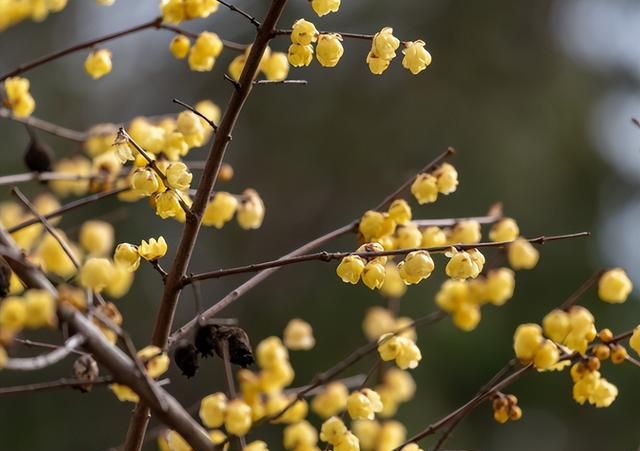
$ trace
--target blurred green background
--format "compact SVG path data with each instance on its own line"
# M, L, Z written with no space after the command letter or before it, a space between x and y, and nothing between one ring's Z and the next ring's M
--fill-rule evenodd
M628 119L640 110L638 93L640 6L636 1L538 1L534 2L446 0L346 2L339 13L318 19L304 0L291 1L281 23L284 27L303 16L322 29L370 33L390 25L401 39L425 39L435 62L415 78L402 68L399 57L382 77L371 76L365 64L367 42L345 40L345 55L336 69L311 68L291 71L290 78L307 78L308 86L266 86L255 89L239 121L227 159L237 172L225 189L238 192L249 186L259 190L268 208L263 228L246 233L233 222L221 230L204 229L191 268L197 271L272 259L360 215L449 145L459 150L453 161L461 175L460 190L432 205L413 209L418 218L482 215L494 201L502 201L507 214L517 218L525 236L591 230L593 238L546 245L537 269L518 274L516 296L502 308L485 308L480 326L470 334L457 330L448 319L418 333L424 361L413 373L419 387L415 401L402 406L398 415L412 434L467 401L512 355L511 336L518 323L538 321L596 270L607 265L625 265L636 282L640 282L634 227L638 222L638 131ZM167 52L171 35L164 31L147 31L106 44L113 51L114 71L96 83L83 72L83 51L27 73L37 103L36 116L83 130L98 122L122 122L136 116L180 111L170 101L176 97L191 103L207 98L224 107L232 89L222 75L234 53L225 51L212 73L195 73ZM636 367L606 365L602 373L620 389L619 399L607 410L578 405L572 400L569 374L529 375L507 391L517 394L525 414L521 421L504 425L494 423L489 405L481 406L461 424L447 445L453 449L512 450L636 450L640 441L635 413L640 400ZM365 309L383 303L380 296L362 286L347 286L336 278L333 264L307 263L282 270L223 313L238 318L254 342L281 332L290 317L303 317L313 325L318 342L313 352L292 354L297 384L303 384L365 341L360 328ZM97 388L87 396L71 390L0 397L0 448L8 450L105 450L122 442L133 405L118 402L106 388ZM108 9L89 1L70 1L67 8L40 24L25 22L0 34L0 73L51 51L151 19L157 12L157 0L119 0ZM61 226L73 237L79 221L116 210L117 241L132 241L163 234L173 252L182 230L178 223L161 220L142 203L132 206L106 201L64 218ZM125 315L124 325L140 348L148 343L161 289L158 275L143 264L131 293L117 304ZM187 406L224 387L220 359L207 359L197 377L187 381L172 368L170 391ZM230 40L249 43L253 30L245 21L221 7L216 15L184 25L193 31L211 30ZM584 301L596 315L598 326L623 331L639 323L637 299L620 306L602 305L591 292ZM24 127L2 119L0 123L2 175L24 171L20 156L28 142ZM434 310L433 296L442 278L443 260L437 259L438 275L411 289L401 303L401 314L418 316ZM0 372L0 386L55 379L69 374L69 361L39 373ZM205 302L210 305L245 279L243 275L202 284ZM176 326L193 316L190 291L183 295ZM60 156L78 151L72 144L42 134ZM237 3L260 17L269 2L246 0ZM352 236L329 244L327 250L354 249ZM280 449L279 426L266 438L273 450ZM272 48L286 52L288 40L285 36L273 42ZM190 159L204 159L205 149L191 151ZM367 371L372 358L350 372ZM34 185L25 188L31 195L43 188Z

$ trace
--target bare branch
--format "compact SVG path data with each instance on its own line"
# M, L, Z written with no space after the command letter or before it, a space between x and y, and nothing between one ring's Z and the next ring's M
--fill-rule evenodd
M53 381L38 383L28 384L17 386L0 388L0 396L4 395L28 393L43 391L47 391L55 389L68 388L74 388L84 386L88 384L86 380L67 378L63 378ZM102 377L90 382L91 385L103 385L113 383L113 378L109 377Z
M12 111L4 107L0 107L0 118L4 118L30 126L67 140L78 142L82 142L86 140L88 136L86 132L82 132L66 128L50 122L31 116L24 118L15 116Z
M64 345L53 351L47 354L28 358L12 358L8 359L5 368L10 370L31 371L42 369L55 364L59 362L75 351L79 347L83 345L85 341L84 337L80 335L74 335L67 340Z
M256 18L244 11L232 4L226 2L226 1L222 0L218 0L220 4L221 4L226 7L232 11L237 13L248 19L250 23L254 25L257 29L258 28L262 25L261 24Z
M194 107L178 99L175 98L171 100L177 104L182 106L195 114L207 122L213 129L215 132L218 128L218 127L215 123L200 112Z

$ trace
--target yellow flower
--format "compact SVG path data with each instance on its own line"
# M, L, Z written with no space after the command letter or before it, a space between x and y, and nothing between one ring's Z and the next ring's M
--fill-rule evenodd
M312 410L318 415L323 418L327 418L336 415L345 409L347 403L348 391L345 385L341 382L332 382L324 387L322 391L313 398L311 405Z
M389 60L378 57L373 52L369 52L367 56L366 61L368 65L371 72L376 75L381 75L388 68L390 64Z
M618 394L618 390L616 386L612 384L605 379L601 378L590 397L589 402L599 408L605 407L609 407L615 400Z
M119 401L124 402L131 402L138 403L139 399L138 395L130 388L128 386L114 383L114 384L109 385L109 387L117 397Z
M378 438L378 450L392 450L404 442L406 437L406 430L400 422L392 420L390 421L386 421L382 426Z
M173 189L184 191L189 189L192 179L192 174L189 170L187 166L182 162L175 162L168 165L165 175L166 173L167 180Z
M347 409L350 416L353 420L363 419L367 419L371 420L375 417L375 413L382 411L383 405L378 393L373 390L365 388L361 390L353 392L347 399Z
M388 214L370 210L365 212L359 223L358 230L362 234L365 241L370 241L378 239L391 234L395 231L396 223Z
M252 424L251 409L246 403L238 399L236 399L229 402L227 406L224 425L228 433L237 436L244 436L249 430Z
M202 132L204 127L199 117L194 113L190 111L182 111L178 116L176 120L176 127L179 132L185 135L190 135L197 134Z
M204 31L199 34L195 42L193 47L194 51L209 55L216 59L219 56L223 49L223 43L217 34L210 32Z
M462 330L468 332L474 330L480 322L481 316L480 308L478 305L466 302L459 305L453 313L452 318L455 325Z
M432 226L424 229L422 233L421 247L437 247L445 245L447 241L447 237L443 230L436 226Z
M27 319L27 308L23 299L16 296L11 296L4 299L0 305L0 327L8 329L18 331L23 328Z
M132 272L138 269L140 262L140 256L138 252L138 247L134 245L127 243L120 243L116 248L114 254L114 261L116 265L130 272Z
M403 261L399 263L398 268L400 276L406 284L416 284L430 276L435 267L434 263L430 255L427 251L415 251L408 254Z
M539 261L539 253L531 243L525 239L521 238L518 238L509 245L507 252L509 262L513 269L517 270L522 269L533 269Z
M184 0L185 10L186 8L186 14L188 18L205 18L214 13L218 10L219 4L218 0Z
M271 368L278 365L283 362L288 360L288 352L279 337L272 336L262 340L258 345L256 349L256 359L260 368Z
M293 44L298 44L304 46L309 45L317 40L318 33L313 23L309 22L304 19L299 19L293 24L290 38Z
M394 399L400 402L406 402L414 397L416 389L416 384L413 378L408 371L407 371L392 367L387 370L384 375L383 378L384 387L388 389L393 396Z
M346 283L357 284L364 270L366 262L361 256L350 255L343 258L336 270L337 275Z
M372 289L380 289L383 285L385 281L386 269L384 265L380 263L375 261L371 261L365 265L364 270L361 277L363 282L368 288Z
M529 362L533 360L537 351L543 343L542 330L537 324L529 323L518 326L514 334L514 350L517 357L524 362Z
M634 329L634 330L632 335L629 340L629 343L631 347L636 353L640 355L640 326L639 326Z
M519 235L520 231L518 226L515 220L511 218L503 218L492 226L489 236L490 239L495 242L504 241L512 241L516 239Z
M570 325L569 314L563 310L559 309L554 309L543 318L542 324L545 335L555 342L563 343L570 330Z
M33 329L42 327L55 325L57 320L56 313L56 303L51 294L45 290L31 289L26 292L24 297L26 314L25 322L25 326Z
M184 7L184 0L162 0L160 7L161 9L161 14L164 22L171 24L178 24L186 19L186 11Z
M131 187L138 192L147 196L153 194L159 190L161 183L158 176L153 169L147 167L143 168L138 168L134 170L131 179Z
M392 263L389 263L384 266L384 279L380 288L382 294L387 297L396 298L402 297L406 292L407 288L396 265Z
M395 199L391 204L388 209L388 213L389 217L397 224L401 225L405 225L411 221L412 216L412 212L410 207L408 203L403 199Z
M102 291L105 287L111 283L114 275L114 270L112 262L108 259L104 258L88 258L80 270L80 282L84 287L89 288L97 292Z
M233 80L238 81L240 77L246 63L246 55L242 54L235 57L231 62L228 68L228 72Z
M316 14L321 17L332 12L337 12L341 4L341 0L311 0L311 5Z
M292 44L288 50L288 61L292 66L297 67L309 66L312 61L314 51L312 46L308 45Z
M112 68L111 53L108 49L99 49L99 50L91 52L87 57L84 64L85 71L94 79L98 79L111 72Z
M183 211L180 201L180 194L171 189L158 194L157 194L155 198L156 214L163 219L180 216Z
M327 442L335 446L345 437L348 431L345 425L342 420L334 416L324 421L321 427L320 435L320 439L325 442Z
M189 38L181 34L175 36L172 40L169 47L170 51L175 58L180 59L184 59L189 52L191 45Z
M476 278L480 273L482 271L485 260L483 255L476 249L472 249L468 251L457 252L453 247L453 251L452 251L450 259L446 267L446 274L453 279L459 279Z
M411 186L411 191L420 205L437 201L438 191L437 178L431 174L427 173L420 173Z
M15 116L21 118L30 116L35 108L35 102L29 91L30 82L26 78L18 77L10 77L5 80L4 83L5 90L9 106Z
M289 71L289 64L287 54L280 52L273 52L269 55L261 66L261 69L268 80L272 80L279 81L287 78Z
M397 249L408 249L420 247L422 240L422 234L418 228L415 224L410 223L397 229L396 244Z
M46 234L43 238L37 249L37 255L41 258L44 269L48 272L51 272L62 277L67 278L75 273L76 269L74 264L57 240L50 234ZM77 258L80 254L71 243L70 245L73 255ZM61 238L66 239L64 233L59 230L55 231L60 234Z
M598 284L598 294L601 299L602 300L609 303L621 303L625 302L631 292L633 287L631 281L624 270L621 268L615 268L605 272L599 279Z
M230 221L235 213L238 206L238 201L234 196L226 192L217 192L211 201L206 206L203 216L202 223L207 226L213 226L219 229L223 227L226 222Z
M114 275L110 284L106 288L106 293L109 297L117 299L122 297L129 292L130 289L133 282L134 277L133 273L128 271L120 265L114 265Z
M544 340L535 353L533 362L535 367L540 370L548 370L552 368L558 362L559 356L559 352L558 348L553 341L549 340Z
M437 181L438 191L442 194L447 195L452 193L456 191L458 184L458 173L452 165L448 163L443 163L443 164L434 171L433 171L432 175L436 177Z
M395 360L397 365L402 369L413 368L417 367L418 363L422 357L419 349L412 340L404 337L391 334L387 334L380 337L378 341L378 351L382 360L387 361Z
M376 449L377 439L381 426L378 421L366 420L358 420L352 422L351 427L354 433L358 439L362 450L372 450Z
M287 348L293 350L309 350L313 348L315 344L315 339L313 335L313 331L311 325L305 321L297 318L290 320L284 330L284 342Z
M372 51L377 57L389 60L393 59L396 55L395 51L399 48L400 42L393 34L393 29L389 27L384 27L381 31L375 34L372 40Z
M313 447L317 444L318 438L318 433L314 427L307 421L303 421L287 426L283 432L283 445L288 450L306 449L303 447Z
M246 451L268 451L267 445L264 441L258 440L252 442L247 444L247 446L243 448Z
M148 242L143 239L138 249L139 255L146 260L149 261L157 260L165 255L167 251L167 244L164 238L161 235L157 240L154 238L150 238Z
M150 345L138 351L137 356L143 363L148 375L152 378L157 378L163 374L168 370L170 362L168 355L162 351L159 347Z
M114 230L112 225L104 221L94 220L83 222L79 235L79 241L83 248L92 255L99 256L104 255L110 252L113 246L114 238Z
M513 271L507 268L498 268L488 272L484 286L484 298L494 305L498 306L502 305L507 301L513 297L515 286L515 275Z
M407 42L403 51L404 57L402 63L404 68L408 69L411 73L415 75L424 70L431 64L432 58L428 51L424 48L425 42L418 40L419 41Z
M480 242L481 238L481 226L477 221L471 220L466 220L458 222L449 232L448 241L452 244L472 244Z
M216 393L207 396L202 399L199 410L199 416L204 425L210 428L216 428L223 425L228 403L226 396L222 393Z
M243 193L243 197L237 208L237 213L236 218L240 227L246 230L256 229L260 227L264 219L265 211L264 203L258 193L252 189L246 189Z
M328 34L321 34L318 39L318 42L316 46L316 57L322 66L327 67L335 67L344 53L343 45L341 44L342 38L339 34L333 33Z

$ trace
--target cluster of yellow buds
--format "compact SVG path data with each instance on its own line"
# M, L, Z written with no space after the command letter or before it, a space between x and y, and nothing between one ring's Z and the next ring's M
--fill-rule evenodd
M297 423L291 424L284 428L283 433L283 444L285 449L293 451L313 451L317 450L318 434L317 430L308 421L304 420Z
M432 172L419 173L411 186L411 191L419 204L433 203L437 200L438 194L447 195L453 193L457 189L458 183L458 174L455 168L448 163L444 163Z
M560 357L560 352L557 345L552 341L543 337L542 329L538 324L530 323L519 325L514 334L514 350L517 358L524 363L532 363L538 370L547 370L554 369Z
M395 360L396 365L402 369L413 369L417 367L422 358L421 351L413 340L405 336L390 333L381 336L378 342L378 352L382 361L390 361Z
M11 109L11 110L16 117L24 118L30 116L33 112L35 108L35 101L29 91L30 83L28 79L21 77L10 77L5 80L3 85L6 96L6 106Z
M288 60L291 65L295 67L309 66L313 58L314 50L312 43L316 43L316 57L319 63L325 67L335 67L338 63L344 53L344 49L341 43L342 39L341 35L336 33L324 33L320 34L312 23L303 19L300 19L293 24L291 35L291 39L292 43L288 51Z
M160 4L160 8L163 21L170 24L179 24L183 21L198 18L205 18L214 13L218 10L219 4L218 0L162 0Z
M264 219L265 209L264 203L258 193L252 189L246 189L238 200L237 196L223 191L216 192L206 207L203 215L202 224L206 226L213 226L220 229L236 215L236 219L241 228L248 230L260 228Z
M92 164L89 160L80 155L76 155L68 158L63 158L57 161L54 165L54 173L67 176L79 176L77 180L70 179L66 180L62 179L49 181L49 186L55 194L60 197L77 196L85 195L91 187L88 178L82 179L79 177L87 177L93 173Z
M148 376L152 378L156 379L162 375L168 370L170 362L168 355L162 351L158 346L148 346L138 351L137 356L142 363ZM137 403L139 399L138 395L132 389L125 385L115 383L110 385L110 388L119 400L125 402L125 401Z
M86 72L94 79L99 79L111 72L112 68L112 52L107 49L99 49L91 52L85 60L84 67Z
M350 394L347 400L347 410L350 416L354 420L363 419L367 419L371 420L375 418L375 414L381 412L383 409L383 404L379 394L374 390L367 388L362 388L364 389L354 391Z
M205 426L212 428L216 428L224 426L228 433L237 436L245 436L250 429L252 424L251 407L242 400L238 399L228 400L226 396L222 393L214 393L203 398L200 405L199 414L200 418Z
M451 314L454 324L463 331L470 331L475 329L481 319L481 306L488 303L498 306L504 305L513 295L515 287L515 275L509 268L497 268L487 272L487 274L476 279L470 280L447 280L441 286L435 298L436 304L443 310Z
M186 49L188 52L188 63L191 70L201 72L211 71L215 64L216 60L222 52L224 46L222 41L216 33L204 31L199 34L192 47L189 42ZM172 41L170 48L175 56L179 56L185 51L184 38L179 41Z
M349 394L346 386L342 382L336 381L325 385L321 391L314 397L311 403L311 407L312 411L322 418L328 418L337 415L343 411L346 407Z
M616 386L604 378L598 370L600 366L600 360L594 357L589 359L575 363L572 367L570 373L574 383L573 390L573 397L576 402L582 405L586 402L600 408L605 407L609 407L615 400L618 394L618 390Z
M416 336L414 327L409 327L413 320L408 317L396 317L386 308L376 306L368 309L365 315L362 326L365 336L370 340L378 340L382 335L393 332L411 339L415 342Z
M401 445L406 439L406 429L400 422L393 420L388 420L381 423L375 420L357 420L352 423L353 432L359 440L360 450L365 451L390 451ZM403 447L400 451L423 451L415 444L410 444Z
M329 443L335 451L359 451L360 447L358 438L348 429L341 419L334 416L328 419L322 424L320 434L320 439L325 442Z
M113 259L116 265L128 272L133 272L137 270L139 266L141 257L148 261L155 261L164 256L167 251L167 243L161 235L158 239L150 238L149 241L143 240L139 246L128 243L121 243L115 248Z
M396 413L400 404L410 401L414 397L416 389L416 384L413 378L408 371L393 367L387 369L382 377L382 383L376 386L375 390L379 395L381 399L383 407L378 416L386 418L393 417Z
M608 303L622 303L626 301L633 288L632 282L622 268L614 268L603 273L598 280L598 294L601 300Z
M315 345L315 340L312 328L310 324L303 320L298 318L294 318L289 321L283 332L283 340L286 347L291 350L302 350L306 351L312 349Z
M280 81L287 78L289 71L289 62L286 54L282 52L276 52L267 47L264 52L259 65L259 69L264 75L267 80ZM235 57L231 62L228 68L228 73L233 80L239 81L242 72L246 63L251 47L252 46L248 46L243 53Z
M458 280L473 279L477 278L484 268L485 258L483 254L477 249L471 249L467 251L459 251L453 247L445 255L450 258L450 259L446 266L446 273L450 278Z
M49 13L55 13L64 9L67 4L67 0L4 0L0 2L0 31L1 31L24 20L29 19L39 22L45 20Z
M588 345L596 338L597 334L594 322L594 318L589 310L581 306L572 306L568 312L560 309L555 309L550 312L544 317L542 322L545 334L550 338L557 343L563 344L572 350L583 354L587 351Z
M522 416L522 410L518 405L518 401L517 397L511 394L505 395L501 393L497 393L492 402L493 411L495 420L500 423L505 423L510 420L515 421L519 420Z

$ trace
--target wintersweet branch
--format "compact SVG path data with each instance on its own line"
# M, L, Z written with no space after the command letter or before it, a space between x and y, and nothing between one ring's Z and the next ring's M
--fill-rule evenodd
M7 361L5 368L11 370L32 371L42 369L55 364L59 362L75 351L79 347L83 345L85 341L85 337L78 335L74 335L66 341L64 345L46 354L28 358L12 358Z
M198 323L199 319L206 320L212 318L225 308L268 278L278 270L278 265L260 272L233 290L208 309L200 314L171 334L169 341L170 346L178 340L189 334ZM286 259L302 255L321 246L330 241L345 234L357 231L360 218L357 218L347 224L323 235L305 244L285 255L280 259ZM415 175L406 180L396 189L388 195L377 205L372 209L377 210L385 210L397 198L401 197L415 180ZM429 172L438 167L455 153L454 148L450 147L423 167L418 173Z
M243 266L213 271L192 275L182 280L185 285L195 281L203 280L250 272L255 272L271 268L309 261L319 261L328 262L340 259L350 255L359 256L368 259L380 256L403 256L414 251L426 251L430 253L444 253L454 248L460 251L465 250L487 248L499 248L507 246L514 241L502 241L498 242L483 242L471 244L456 244L433 247L424 247L388 250L376 252L331 252L323 251L311 254L302 255ZM547 242L585 237L590 236L589 231L569 234L545 236L541 236L526 240L531 243L541 245Z
M65 388L75 388L84 386L89 384L86 380L67 378L63 378L53 381L38 383L28 384L17 386L0 388L0 396L16 394L30 393ZM114 380L110 377L100 377L90 382L90 385L95 386L110 384Z
M85 141L87 137L87 133L70 129L32 116L25 118L17 117L8 109L0 106L0 118L4 118L21 123L46 132L64 139L77 142L81 142Z
M261 27L261 23L254 17L248 13L239 8L232 4L226 2L226 1L222 0L218 0L218 2L232 11L237 13L241 15L247 19L252 24L257 28Z
M367 34L347 32L327 31L320 31L319 29L318 34L338 34L344 38L346 38L371 41L375 35L371 34ZM279 29L275 31L274 36L291 35L293 29ZM404 45L409 41L400 41Z
M201 118L211 126L214 131L216 131L218 127L215 123L200 112L194 107L178 99L175 98L171 100L175 103L182 106L195 114Z

